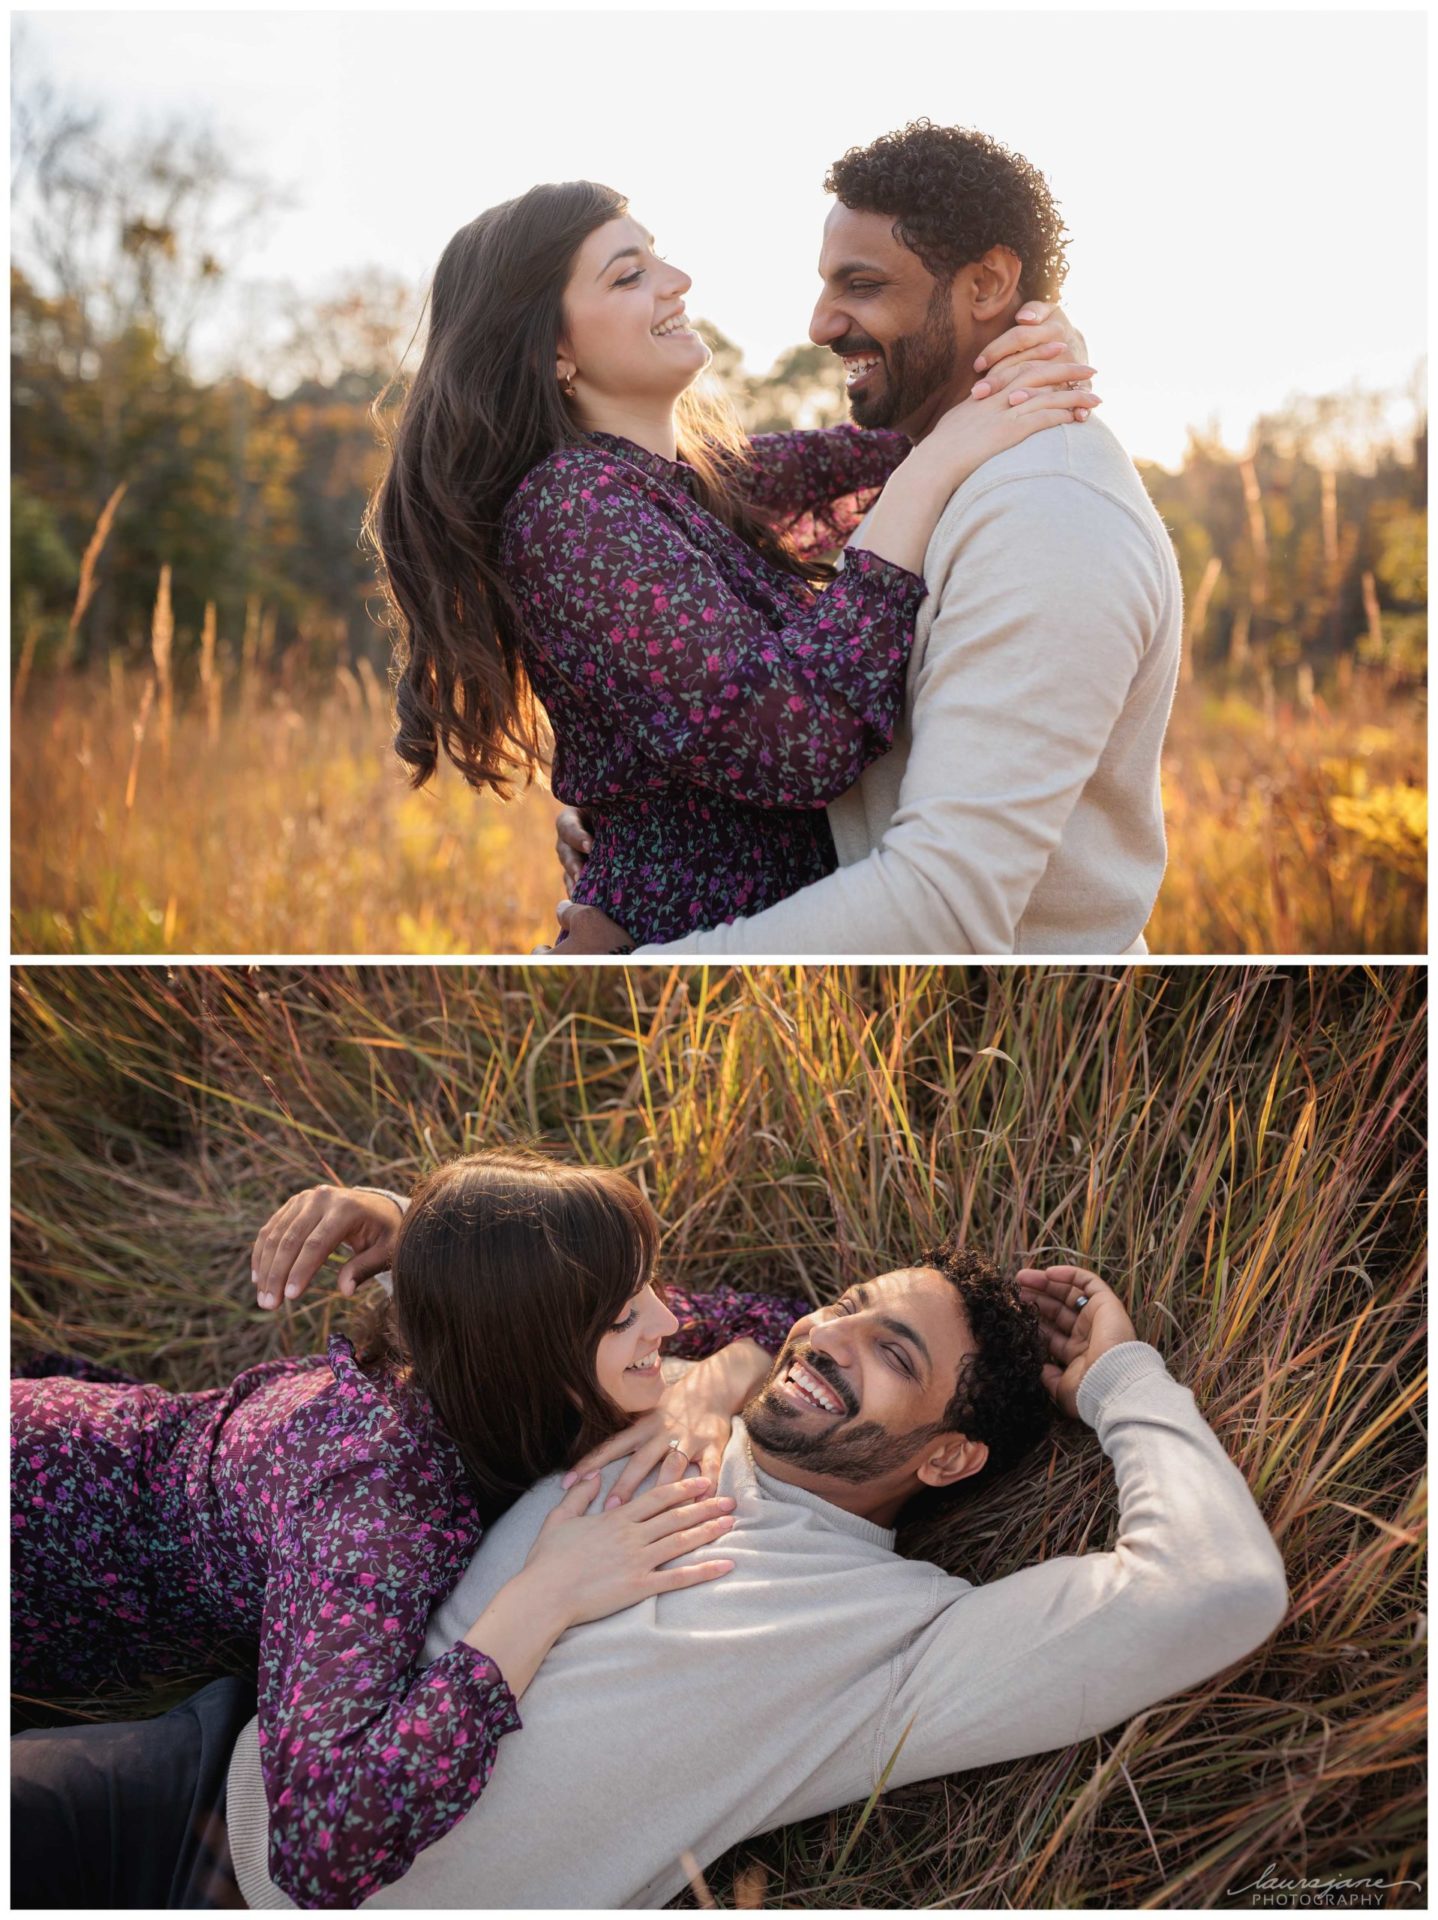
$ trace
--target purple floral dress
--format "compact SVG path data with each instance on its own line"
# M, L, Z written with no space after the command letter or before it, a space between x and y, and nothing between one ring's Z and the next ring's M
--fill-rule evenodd
M774 565L697 503L692 470L607 433L541 460L521 481L502 516L501 562L519 613L525 665L555 732L552 791L592 814L594 846L573 897L600 906L639 942L667 940L759 910L834 869L834 850L823 808L888 748L899 713L923 579L863 549L850 550L837 580L820 592ZM748 497L798 552L840 545L909 447L904 435L841 429L754 436Z
M522 1723L504 1676L486 1655L460 1642L427 1667L420 1662L429 1611L456 1584L482 1536L476 1506L459 1454L422 1394L359 1369L350 1340L336 1334L323 1357L269 1361L244 1372L227 1388L190 1394L62 1377L12 1380L12 1667L19 1686L87 1688L108 1678L206 1668L221 1641L258 1645L260 1744L269 1810L271 1875L300 1907L353 1906L401 1875L471 1807L490 1777L499 1740ZM698 1359L743 1336L777 1352L800 1309L792 1298L668 1287L667 1300L682 1324L664 1351Z

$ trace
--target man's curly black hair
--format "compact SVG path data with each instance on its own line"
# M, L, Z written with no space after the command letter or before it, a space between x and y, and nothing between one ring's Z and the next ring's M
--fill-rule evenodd
M895 238L917 255L934 279L945 280L998 244L1011 249L1021 261L1020 298L1057 299L1066 271L1064 224L1043 177L1029 162L980 132L918 120L863 147L852 148L830 167L823 185L851 210L891 216Z
M967 1492L987 1483L1023 1459L1051 1430L1054 1405L1040 1374L1048 1355L1037 1308L1022 1299L1015 1279L1004 1276L990 1260L949 1241L918 1256L910 1265L937 1270L958 1292L977 1352L968 1353L960 1364L955 1391L941 1418L942 1429L988 1443L988 1459L980 1472L961 1484Z

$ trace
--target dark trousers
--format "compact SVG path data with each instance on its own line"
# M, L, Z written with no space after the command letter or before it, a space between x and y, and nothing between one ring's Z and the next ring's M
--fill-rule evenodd
M222 1677L157 1719L33 1729L11 1738L11 1906L18 1908L76 1909L244 1907L233 1872L223 1814L226 1777L236 1737L256 1709L253 1683Z

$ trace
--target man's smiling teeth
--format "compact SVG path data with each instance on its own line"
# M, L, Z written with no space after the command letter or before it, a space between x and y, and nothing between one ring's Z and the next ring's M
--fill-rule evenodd
M651 330L653 337L667 337L672 333L690 330L686 315L681 313L670 318Z
M659 1366L659 1354L657 1349L643 1361L634 1362L627 1370L631 1371L652 1372Z
M827 1386L799 1362L795 1362L785 1377L787 1384L797 1389L824 1411L830 1413L839 1413L844 1410Z
M845 356L846 384L852 386L872 369L880 364L880 358L876 356Z

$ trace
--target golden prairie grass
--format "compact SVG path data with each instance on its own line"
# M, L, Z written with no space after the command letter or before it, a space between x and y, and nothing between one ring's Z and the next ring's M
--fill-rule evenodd
M540 1136L578 1159L628 1168L660 1210L666 1270L687 1283L774 1287L820 1302L954 1228L1004 1261L1074 1259L1102 1270L1199 1405L1260 1503L1288 1566L1291 1611L1275 1638L1246 1661L1096 1739L881 1797L747 1842L705 1869L708 1897L721 1906L1171 1909L1233 1906L1271 1863L1282 1878L1365 1876L1422 1883L1426 1867L1425 973L1420 969L1120 966L1075 968L18 968L14 984L14 1333L17 1346L63 1348L183 1389L213 1386L265 1356L317 1349L350 1308L322 1283L280 1318L258 1314L247 1279L252 1235L280 1197L319 1178L405 1184L441 1159L479 1144ZM1105 1550L1116 1523L1112 1476L1090 1432L1070 1422L1004 1485L900 1546L979 1582L1056 1554ZM1425 1886L1382 1892L1383 1906L1426 1908ZM89 1711L144 1710L133 1697Z
M36 675L16 703L12 758L13 940L17 952L522 954L554 936L553 905L564 889L553 849L554 801L540 788L507 805L474 794L446 771L426 793L409 792L389 746L388 694L368 663L338 669L326 688L293 691L265 664L264 624L252 608L241 666L224 676L208 624L192 692L173 687L168 633L159 626L154 669L111 664L108 675ZM1192 683L1180 689L1163 760L1170 863L1147 937L1155 953L1405 953L1425 950L1426 726L1421 701L1360 672L1330 701L1312 696L1303 704Z
M511 807L481 801L448 775L419 795L408 790L388 743L387 694L366 661L359 673L342 668L329 694L297 704L273 676L257 670L221 688L216 668L196 699L175 704L169 766L148 723L154 676L113 667L107 680L33 681L12 751L13 935L18 950L77 952L394 952L439 954L533 947L562 889L552 851L552 802L537 792Z
M1390 691L1379 677L1349 672L1331 701L1312 694L1304 702L1192 685L1180 689L1163 754L1163 785L1170 864L1146 935L1152 951L1183 953L1418 953L1426 951L1426 704L1412 693Z

